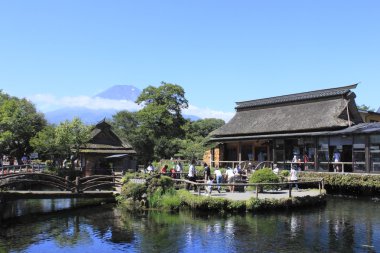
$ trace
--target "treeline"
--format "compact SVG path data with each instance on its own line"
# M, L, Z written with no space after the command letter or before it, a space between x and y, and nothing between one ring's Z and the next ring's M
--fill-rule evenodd
M123 140L131 145L137 152L140 163L146 163L150 161L179 156L186 159L201 159L207 147L207 135L226 123L220 119L205 119L194 121L183 119L182 110L188 108L188 101L185 97L185 90L179 85L162 82L159 87L150 86L144 89L136 101L139 105L143 105L142 109L136 112L121 111L114 115L110 122L116 134ZM48 124L43 114L38 112L33 104L25 99L20 99L1 92L0 97L0 154L10 156L20 159L24 153L37 152L42 159L59 160L70 156L77 157L79 150L90 138L91 126L84 125L80 119L76 118L71 121L66 121L56 125Z

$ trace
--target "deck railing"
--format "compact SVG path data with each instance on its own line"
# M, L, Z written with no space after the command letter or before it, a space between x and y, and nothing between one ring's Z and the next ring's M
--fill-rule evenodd
M275 188L282 188L285 186L287 186L289 193L289 197L293 196L292 195L292 189L293 185L298 184L298 185L307 184L318 184L319 193L322 194L322 191L324 191L324 180L325 179L321 178L320 179L314 180L309 180L293 182L268 183L218 183L220 184L214 183L210 184L208 183L201 182L196 182L183 179L173 179L173 181L190 185L195 186L197 190L199 196L201 193L201 188L203 187L210 186L214 187L221 186L247 187L251 186L255 188L255 196L257 199L260 192L259 189L265 186L275 186Z

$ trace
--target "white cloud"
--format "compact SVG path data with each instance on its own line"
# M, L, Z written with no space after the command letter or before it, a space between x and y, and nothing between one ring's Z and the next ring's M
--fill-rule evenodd
M141 109L142 107L131 101L125 100L120 100L106 99L98 97L78 96L68 96L59 98L49 94L36 94L27 98L37 105L37 109L43 112L46 112L66 107L79 107L97 110L104 109L125 110L132 111L136 111ZM227 122L234 116L235 112L226 112L214 110L207 108L200 108L193 105L189 105L187 109L183 110L183 113L187 115L193 115L198 117L202 119L209 118L217 118L222 119Z
M233 112L227 112L214 110L207 108L199 108L193 105L189 105L189 106L187 109L183 110L183 113L187 115L194 115L199 117L203 119L208 118L215 118L222 119L226 122L227 122L233 117L235 113Z
M131 111L135 111L141 109L141 107L132 101L124 100L118 100L106 99L98 97L78 96L69 97L69 96L58 98L52 95L48 94L37 94L30 97L29 98L32 102L36 104L37 108L42 111L45 112L65 107L79 107L97 110L104 109L127 110Z

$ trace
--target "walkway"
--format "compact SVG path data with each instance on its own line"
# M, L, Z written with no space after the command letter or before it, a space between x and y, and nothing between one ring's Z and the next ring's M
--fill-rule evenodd
M236 192L232 193L224 191L221 191L221 193L219 193L215 190L213 190L211 196L212 197L219 197L226 198L232 200L247 200L251 198L256 196L256 195L255 191ZM259 193L258 195L259 199L275 199L288 198L289 194L289 190L282 190L278 191L267 191L263 193ZM296 190L292 190L292 197L304 197L309 195L310 196L316 196L320 195L320 193L318 189L303 189L298 191ZM207 194L206 193L202 191L201 195L203 196L207 196ZM193 193L199 195L197 194L199 193L195 192Z

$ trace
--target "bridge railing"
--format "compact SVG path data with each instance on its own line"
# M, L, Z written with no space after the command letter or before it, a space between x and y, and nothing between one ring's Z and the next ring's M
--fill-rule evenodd
M45 164L40 163L36 164L32 163L33 164L14 165L5 165L0 167L0 173L1 175L13 173L35 172L43 172L46 166Z

